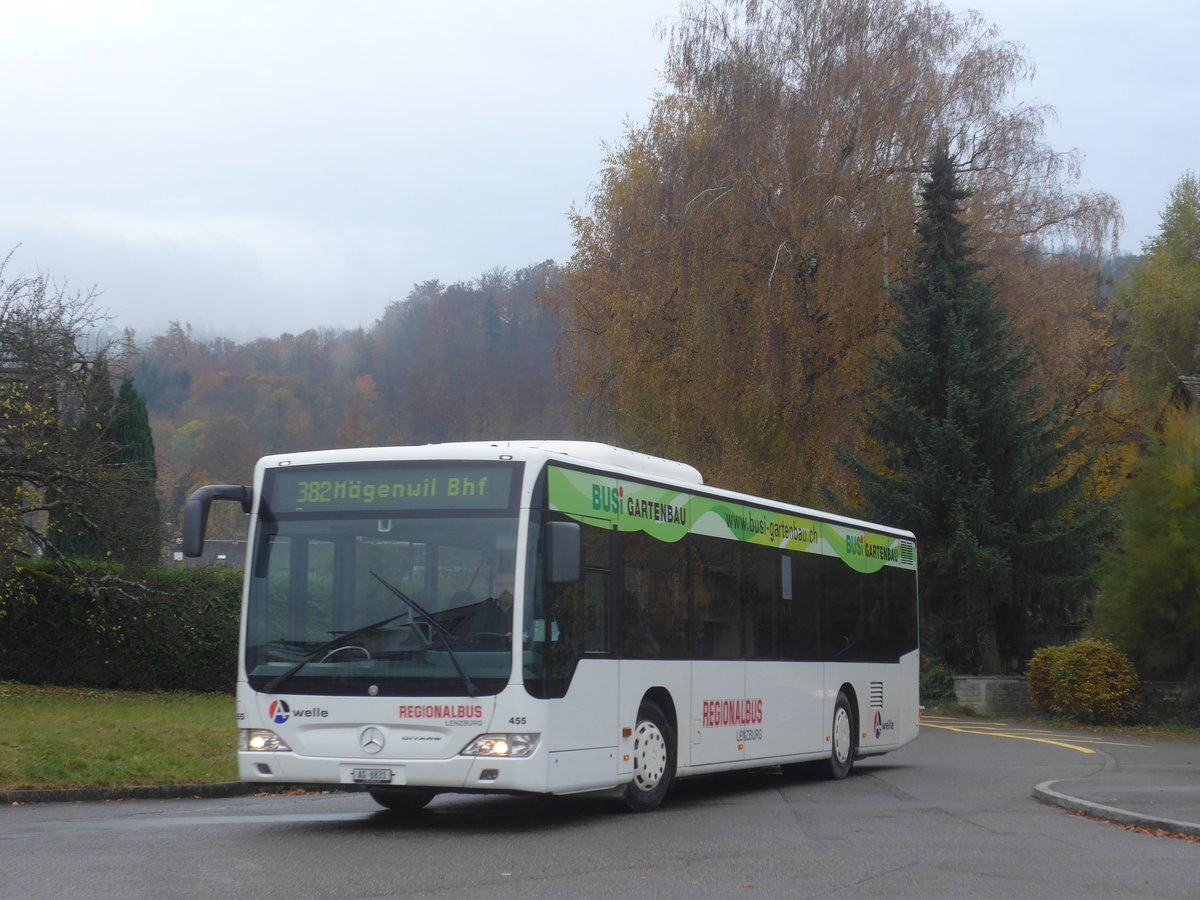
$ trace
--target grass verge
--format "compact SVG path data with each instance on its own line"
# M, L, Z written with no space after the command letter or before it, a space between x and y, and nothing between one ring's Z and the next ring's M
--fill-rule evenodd
M228 782L237 780L235 704L233 697L223 694L144 693L45 686L29 686L0 681L0 790L107 787L139 785Z

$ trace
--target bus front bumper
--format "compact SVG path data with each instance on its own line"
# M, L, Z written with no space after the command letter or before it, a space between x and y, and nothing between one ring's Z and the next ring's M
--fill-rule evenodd
M434 787L447 791L482 791L543 792L547 790L545 758L539 754L529 758L455 757L443 760L411 759L313 758L290 752L264 752L244 751L238 753L239 779L247 783L326 785L332 788L355 786L360 788L410 786Z

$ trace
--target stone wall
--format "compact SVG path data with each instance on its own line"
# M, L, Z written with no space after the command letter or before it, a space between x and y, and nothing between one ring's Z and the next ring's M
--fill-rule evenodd
M1187 682L1142 682L1140 689L1141 710L1139 720L1151 724L1157 724L1182 721L1183 716L1182 701Z
M954 676L954 687L956 698L959 703L970 707L978 714L992 716L1032 716L1037 714L1030 700L1025 677L1019 676Z
M1029 696L1026 680L1023 676L954 676L954 688L957 701L972 708L978 714L988 716L1031 717L1041 715L1033 706ZM1154 724L1179 720L1181 700L1185 682L1143 682L1140 688L1141 710L1138 721Z

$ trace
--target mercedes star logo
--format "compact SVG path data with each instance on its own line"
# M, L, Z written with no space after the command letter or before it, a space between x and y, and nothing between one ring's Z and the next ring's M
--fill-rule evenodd
M382 750L385 743L385 739L381 729L374 727L368 727L361 732L360 739L360 745L365 752L371 754L376 754Z

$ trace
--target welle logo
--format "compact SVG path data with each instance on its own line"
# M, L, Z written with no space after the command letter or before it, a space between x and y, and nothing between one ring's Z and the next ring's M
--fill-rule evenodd
M325 718L329 717L329 711L322 707L300 708L293 711L284 700L273 700L268 709L268 717L274 724L284 724L294 717L299 719L316 718Z
M894 730L895 726L894 721L890 720L883 720L880 711L876 711L873 725L875 738L879 739L884 731L889 731Z

